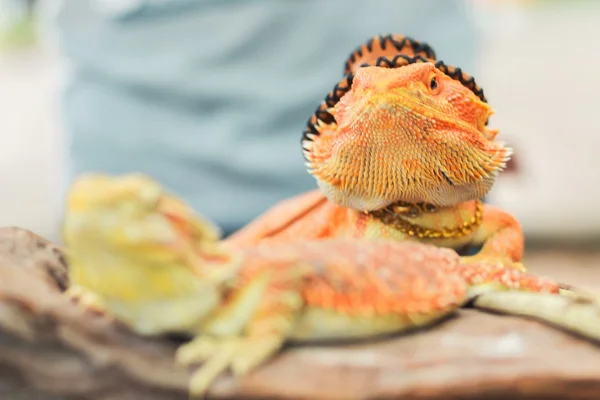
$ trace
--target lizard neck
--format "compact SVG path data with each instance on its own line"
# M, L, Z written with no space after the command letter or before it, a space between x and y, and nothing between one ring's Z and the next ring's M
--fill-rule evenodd
M446 240L461 239L470 235L478 228L482 221L483 205L480 200L474 200L447 207L438 207L425 203L409 203L403 202L395 203L383 209L367 212L369 217L406 236L413 237L418 240L429 239L439 239Z

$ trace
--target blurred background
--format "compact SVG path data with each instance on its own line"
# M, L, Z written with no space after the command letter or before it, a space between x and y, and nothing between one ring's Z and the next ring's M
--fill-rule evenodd
M304 40L298 36L291 49L300 53L306 46L316 46L328 66L328 77L309 79L319 68L310 57L288 61L301 85L318 88L314 93L305 92L306 104L284 124L292 136L278 160L271 159L265 170L278 170L290 153L294 173L308 185L314 184L303 172L299 140L305 121L339 77L344 59L352 48L373 35L393 31L428 41L444 61L451 60L475 76L497 114L491 118L491 125L500 129L500 139L509 142L516 151L509 170L501 175L488 201L517 215L528 237L525 263L529 269L587 289L600 290L600 157L600 120L598 116L600 80L600 1L552 0L509 1L475 0L460 2L474 30L469 32L464 21L454 21L448 12L447 20L436 21L429 18L446 0L433 7L419 1L403 1L403 6L418 8L425 18L415 21L398 18L397 27L374 20L359 33L353 24L337 24L338 36ZM126 106L111 108L117 100L104 100L109 110L95 107L90 95L87 107L72 97L65 112L63 108L65 79L71 62L88 62L104 71L124 60L131 81L147 72L143 60L140 68L127 53L142 48L153 57L147 70L154 68L156 80L167 85L169 73L171 52L183 43L181 36L165 46L160 39L139 40L123 31L121 39L110 38L110 25L101 25L83 5L95 5L95 10L134 28L144 24L127 13L142 3L153 3L156 10L169 1L117 0L0 0L0 226L17 225L58 242L62 199L68 175L65 164L69 156L69 131L97 125L98 135L103 136L103 124L127 119ZM224 161L243 166L248 155L264 156L248 140L234 153L220 156ZM69 11L62 11L63 40L69 45L66 59L49 21L65 3ZM239 200L233 190L212 190L217 203L239 209L246 205L246 198ZM82 160L97 158L111 168L111 152L88 143L87 153L80 156ZM233 30L260 23L260 17L237 15ZM174 30L161 24L165 21L158 10L148 20L168 34ZM286 59L273 60L273 80L285 73ZM258 199L258 205L243 218L251 218L272 202ZM193 36L188 38L195 47L204 46L214 38ZM284 186L285 179L270 178L268 190ZM211 187L199 182L200 197L211 197ZM346 45L326 51L350 34ZM214 11L215 1L198 0ZM241 102L253 102L247 93L240 93ZM202 58L194 58L191 65L204 67ZM120 39L137 42L130 50ZM215 63L216 80L224 64ZM192 154L203 148L184 145ZM272 199L286 197L283 191L272 194ZM123 144L124 138L115 133L115 143ZM198 83L193 79L182 84L184 88ZM219 26L208 24L206 29L219 31ZM11 389L0 387L1 398ZM252 1L227 2L245 6ZM215 195L229 196L230 204ZM154 45L170 52L152 51ZM446 31L433 32L441 23ZM278 2L262 1L268 8ZM203 143L210 153L212 141ZM261 74L246 72L256 80ZM288 185L286 191L294 192L294 185ZM130 135L145 134L134 129ZM453 35L470 38L457 40ZM153 109L151 116L161 112ZM183 67L183 73L193 70Z
M600 121L597 117L600 61L596 48L600 40L600 2L567 0L509 1L473 0L463 2L469 17L476 28L477 45L473 65L467 68L477 79L497 114L492 117L492 125L500 129L500 139L508 142L515 148L515 157L510 169L501 175L488 200L514 213L522 221L530 246L552 248L577 247L591 257L600 246L600 192L596 179L600 171L600 158L596 157L600 144ZM0 201L0 224L26 227L57 241L60 218L60 204L64 182L64 161L67 156L67 137L61 114L61 86L65 68L65 61L40 14L50 14L60 1L0 0L0 183L2 190ZM106 7L126 9L137 1L105 2ZM308 108L313 109L331 87L327 85ZM297 122L298 139L308 114ZM395 31L410 34L399 25ZM383 32L373 31L363 38ZM427 40L438 51L437 43ZM348 53L357 43L342 52Z

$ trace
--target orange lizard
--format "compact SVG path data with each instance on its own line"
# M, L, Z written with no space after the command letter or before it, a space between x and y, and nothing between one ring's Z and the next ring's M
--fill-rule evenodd
M488 191L511 151L494 142L496 132L486 127L491 112L479 87L463 73L436 60L433 51L426 45L397 36L377 38L362 46L347 62L348 73L310 120L303 142L310 169L321 189L281 203L226 241L220 241L218 228L160 187L153 179L142 175L116 177L94 174L81 177L71 188L63 230L71 284L68 293L86 305L102 309L143 335L182 331L197 337L178 351L178 361L187 364L204 363L192 378L191 393L204 395L214 380L228 369L241 376L269 360L286 341L367 338L424 326L437 321L480 293L483 307L532 315L600 340L600 317L594 304L582 313L564 312L540 293L548 292L554 301L560 285L510 267L517 266L523 251L523 237L518 223L512 216L477 200ZM510 307L488 294L498 290L537 292ZM469 243L484 243L479 255L461 259L456 252L441 247L458 248ZM387 51L392 58L373 56Z
M194 395L205 394L214 380L228 369L240 376L262 365L277 353L285 342L373 338L427 326L439 321L477 295L507 290L557 297L559 284L499 265L464 265L455 251L415 242L343 238L324 240L294 240L269 243L233 250L219 241L219 228L167 192L152 178L143 175L107 176L96 173L79 177L70 190L63 229L71 286L67 292L83 305L93 307L123 322L142 335L157 335L170 332L186 333L196 338L179 349L177 359L184 364L204 363L193 375L189 390ZM597 337L588 328L599 325L598 316L581 324L572 314L566 321L563 308L553 307L561 312L545 318L554 323L576 321L570 328ZM519 303L515 313L528 308Z
M389 238L397 240L416 240L438 246L459 249L472 244L483 245L478 254L464 258L463 262L489 262L520 268L524 249L524 238L520 224L512 215L494 206L482 204L480 200L491 188L497 175L505 166L512 150L495 141L498 131L487 128L488 119L493 112L475 80L459 69L435 60L435 53L429 46L401 35L376 36L355 50L345 64L345 76L326 97L309 121L303 135L302 145L309 170L320 188L279 203L226 240L232 246L245 246L262 242L287 241L297 238L317 239L330 238Z

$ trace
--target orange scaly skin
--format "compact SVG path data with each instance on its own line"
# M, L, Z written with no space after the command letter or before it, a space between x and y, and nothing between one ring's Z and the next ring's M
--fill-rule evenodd
M336 119L330 124L321 124L319 137L304 143L310 171L324 192L334 203L360 210L377 210L399 201L415 203L424 202L439 206L450 206L484 196L492 186L496 175L508 159L510 151L490 139L496 134L484 126L491 113L491 108L461 84L442 73L432 63L416 63L399 68L363 67L355 72L352 87L329 112Z
M511 150L494 141L498 131L487 128L488 119L493 112L486 102L482 91L473 79L458 69L435 60L435 54L428 46L397 35L375 37L352 54L346 65L347 74L327 97L309 121L302 143L309 171L315 178L321 190L301 195L278 204L227 240L231 246L241 246L262 241L277 242L299 237L318 239L337 237L368 238L391 238L397 240L416 240L438 246L459 249L466 245L483 245L481 251L474 257L465 258L465 262L487 261L521 268L524 240L519 222L509 214L493 206L483 205L482 218L471 230L451 235L444 232L461 228L475 216L476 202L487 194L511 155ZM379 219L375 211L390 208L398 221L441 234L433 235L419 235ZM414 215L407 214L406 205L426 203L435 211ZM393 206L403 202L403 209Z
M284 201L270 209L262 216L228 238L223 242L232 247L244 247L258 244L263 242L274 243L286 242L302 238L311 239L348 238L407 240L416 240L441 247L447 247L457 249L470 244L484 244L477 256L493 259L501 255L511 261L518 262L523 257L523 237L519 222L509 214L491 205L485 205L483 209L483 224L471 235L453 239L432 239L418 238L404 234L390 225L386 224L369 214L343 207L329 201L318 189ZM473 216L474 202L466 202L440 211L433 215L427 214L410 220L422 226L440 230L448 226L459 225ZM466 261L472 260L467 256Z
M196 395L204 394L216 378L228 369L241 376L266 362L277 353L286 341L313 341L367 338L402 332L434 323L459 308L475 294L492 289L557 294L560 288L556 283L497 265L464 265L455 251L419 243L362 239L294 240L263 244L227 251L218 239L218 228L162 188L155 180L141 174L116 177L90 173L79 178L71 188L63 230L69 264L71 294L119 319L141 334L186 333L197 337L178 351L178 361L187 364L205 363L192 377L191 392Z

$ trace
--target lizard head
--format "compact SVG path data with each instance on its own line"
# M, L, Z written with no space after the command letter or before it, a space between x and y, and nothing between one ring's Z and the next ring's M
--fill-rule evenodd
M503 169L512 151L493 140L498 132L485 126L493 110L472 91L457 80L451 78L430 62L420 62L396 68L385 68L377 66L364 66L356 70L348 90L327 112L333 117L328 121L318 120L316 125L317 135L310 135L303 143L310 173L315 177L320 187L331 201L344 206L366 211L380 209L396 202L424 202L439 206L447 206L482 197L490 190L499 171Z
M186 331L194 327L220 304L220 298L226 289L224 284L234 277L239 265L238 255L223 248L219 243L220 232L214 224L196 213L182 201L171 195L153 178L140 174L110 176L103 174L86 174L79 177L70 188L67 200L67 208L63 224L63 234L69 266L70 281L75 286L92 292L104 301L106 310L141 333L148 334L169 331Z
M162 188L152 179L142 174L131 174L115 177L98 173L89 173L79 177L70 188L67 206L70 212L83 213L116 213L126 215L130 218L140 217L145 213L156 211L159 202L163 194ZM136 210L136 215L130 212Z
M140 226L156 230L157 239L162 235L160 231L163 227L165 235L174 229L181 229L181 234L191 235L191 239L206 247L217 242L220 237L220 231L217 226L197 213L184 203L169 193L154 179L144 174L130 174L115 176L97 173L89 173L79 177L70 188L67 201L67 217L64 226L73 232L84 231L88 234L92 233L96 236L106 234L106 239L110 238L111 229L125 229ZM186 223L190 226L182 226Z

